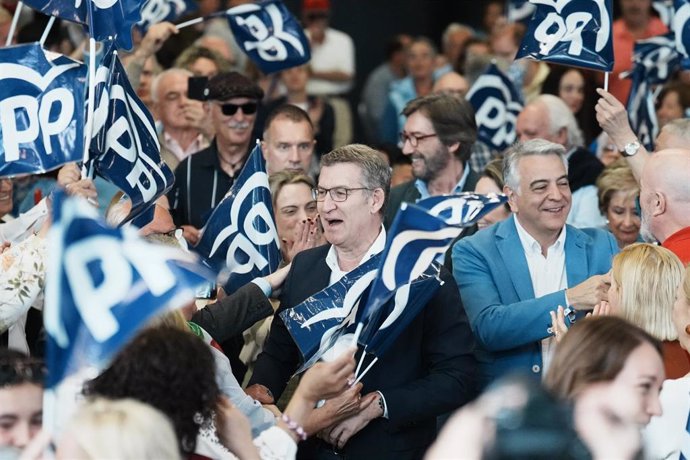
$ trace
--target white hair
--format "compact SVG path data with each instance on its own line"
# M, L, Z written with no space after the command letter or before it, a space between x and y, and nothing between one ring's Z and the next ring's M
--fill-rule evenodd
M568 168L568 162L565 155L566 151L562 145L542 139L533 139L522 143L518 142L504 152L503 169L504 184L512 190L517 192L519 188L520 179L518 167L519 161L524 157L536 155L542 156L555 155L559 157L564 165L567 174Z
M573 113L564 101L557 96L548 94L541 94L530 104L542 104L546 109L548 113L550 134L555 135L562 129L566 129L567 133L566 148L578 147L582 147L584 143L582 132Z
M687 145L690 145L690 119L682 118L678 118L680 119L675 119L667 123L661 130L661 132L664 132L669 135L676 137Z
M192 72L186 69L178 68L170 68L162 72L155 76L151 84L150 93L151 100L155 103L159 102L158 101L158 88L162 79L169 75L173 75L177 74L189 77L195 76Z
M450 39L451 35L460 32L466 32L473 36L474 36L474 30L470 27L466 25L458 23L450 23L446 28L443 33L442 38L442 43L445 48Z

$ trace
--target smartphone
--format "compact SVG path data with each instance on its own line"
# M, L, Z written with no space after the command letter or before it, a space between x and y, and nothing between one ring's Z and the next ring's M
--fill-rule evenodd
M208 81L208 77L189 77L188 82L188 86L187 97L194 100L205 101L206 97L205 93Z
M196 299L212 299L216 298L217 294L217 287L215 282L207 282L197 288L196 295Z

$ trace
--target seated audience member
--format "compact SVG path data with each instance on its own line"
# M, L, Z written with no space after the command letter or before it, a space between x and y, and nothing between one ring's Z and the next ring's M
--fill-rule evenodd
M686 85L682 83L672 83L664 86L657 96L656 103L656 112L659 128L663 128L669 122L676 119L685 118L690 105L690 88Z
M601 214L606 217L608 228L616 239L620 249L639 240L641 223L635 201L639 194L639 186L627 164L622 160L618 160L605 168L597 180L599 207Z
M579 127L582 132L585 146L590 145L601 132L601 128L597 122L595 116L594 108L596 101L596 83L593 76L589 72L579 68L556 65L552 64L550 72L542 87L542 94L550 94L560 97L568 106L575 116Z
M466 44L464 52L459 58L457 65L457 71L466 78L471 87L477 79L486 69L491 62L492 58L490 45L486 40L473 38L469 40Z
M354 371L354 359L348 354L329 364L318 364L306 374L285 412L286 417L277 420L277 425L266 430L252 443L248 423L227 400L221 397L215 378L215 366L213 356L207 345L189 333L169 327L144 330L119 352L109 367L95 379L87 383L84 391L87 396L114 399L131 398L152 406L170 418L177 437L179 450L184 455L190 455L197 450L197 439L200 435L204 442L199 447L208 448L209 444L213 445L214 426L221 445L239 458L256 458L257 454L271 458L293 458L296 451L296 443L304 437L304 422L319 400L341 393L347 387L349 375ZM215 453L202 450L201 455Z
M479 362L480 378L483 385L513 370L540 376L548 366L554 344L549 329L549 311L565 301L572 312L591 309L602 300L606 300L611 259L618 249L614 238L607 232L597 229L577 229L565 223L571 204L571 195L568 183L568 166L563 146L543 140L536 139L513 146L506 153L503 170L505 182L504 192L508 195L513 216L459 241L452 249L453 272L477 342L475 353Z
M474 37L474 30L470 27L466 25L454 22L448 25L443 32L441 39L442 53L437 56L435 64L437 77L443 75L454 70L459 58L463 53L465 49L465 44Z
M412 159L412 171L415 179L399 185L391 189L389 206L386 210L384 224L389 227L403 202L413 202L432 196L474 190L479 175L468 164L477 135L477 131L473 108L466 100L443 94L434 94L412 100L405 107L402 113L406 119L400 136L403 154Z
M590 147L592 147L597 158L601 161L604 166L607 166L623 158L617 146L612 143L608 135L602 131Z
M155 77L151 86L151 94L154 110L162 126L162 131L159 137L161 148L161 159L174 171L178 164L193 154L209 147L209 139L213 138L213 131L209 126L202 102L194 100L188 98L188 82L193 73L181 68L173 68L164 71Z
M598 210L595 181L603 169L603 165L593 154L583 147L583 138L574 115L565 102L555 95L544 94L539 96L532 102L526 105L518 116L516 123L516 130L518 139L521 143L531 139L543 139L560 144L566 149L566 156L568 163L568 180L572 197L572 208L567 220L569 224L579 228L584 227L599 227L604 225L604 220Z
M314 152L316 142L314 138L314 132L313 125L307 113L302 109L296 106L288 104L278 106L269 113L264 126L263 137L261 144L263 154L266 161L268 175L283 171L292 171L310 174L315 164Z
M644 442L644 455L646 459L660 459L679 458L681 454L688 458L688 429L687 422L690 411L690 373L673 380L666 380L663 384L663 388L660 396L662 411L662 416L653 417L650 423L643 432ZM677 289L677 295L673 309L673 322L681 346L686 352L690 352L690 270L686 269L682 280Z
M316 141L316 151L318 158L333 149L333 139L336 123L334 110L330 103L322 97L307 94L307 84L310 72L310 66L306 64L301 66L294 67L284 70L280 74L280 80L285 88L287 93L267 103L260 111L258 115L255 130L261 130L265 132L268 128L267 119L273 111L284 104L288 104L298 107L306 112L313 128L313 137Z
M407 76L391 84L388 95L388 101L382 117L380 138L382 142L398 144L399 140L399 134L403 131L405 123L405 116L402 111L411 100L431 94L434 82L434 64L437 53L436 47L427 37L415 37L406 49L406 62Z
M290 263L296 254L303 250L322 245L326 243L321 226L318 220L317 203L312 193L316 186L314 182L310 177L300 173L291 171L283 171L270 175L269 180L271 190L277 231L281 242L281 251L284 263Z
M475 192L479 194L502 194L504 189L503 168L503 159L495 159L489 163L483 171L475 187ZM510 217L511 215L510 205L508 203L495 209L482 217L476 224L480 230Z
M104 399L95 399L83 404L71 418L58 443L55 458L59 460L79 459L84 460L96 460L106 458L153 460L162 459L181 460L177 439L170 421L162 412L148 405L133 399L110 400Z
M249 153L254 147L252 132L258 105L263 96L263 92L256 84L237 72L220 74L208 81L208 93L205 105L208 118L215 131L215 137L208 148L186 158L175 171L175 184L168 194L171 205L171 212L176 225L183 229L185 238L192 246L197 243L206 218L227 193L245 163Z
M617 392L628 395L627 403L630 421L640 427L647 425L652 417L662 415L659 394L664 378L664 370L661 343L642 329L629 323L621 318L610 316L588 318L578 322L570 329L556 348L551 366L545 377L544 385L558 397L568 401L576 402L591 386L604 383Z
M449 71L437 79L433 87L432 92L436 94L448 94L463 99L470 89L468 81L461 75L453 71Z
M196 77L204 77L211 78L220 73L228 73L231 69L230 62L226 59L218 52L198 45L193 45L182 52L179 57L175 60L174 67L188 70Z
M611 314L622 317L631 323L643 329L662 343L666 375L670 378L678 378L690 371L690 355L681 349L672 321L672 310L677 288L681 281L683 270L680 260L670 251L664 248L646 243L637 243L624 248L613 259L611 273L611 283L608 294L608 304L604 303L595 310L594 314ZM564 323L562 307L552 315L552 324L558 341L567 329Z
M0 458L17 458L21 452L40 430L42 425L43 395L43 381L45 377L45 371L43 362L34 358L30 358L19 351L0 348Z
M332 455L334 449L350 458L419 458L436 434L436 417L462 405L473 396L475 366L471 351L473 346L472 339L453 279L443 268L440 275L444 283L425 305L423 313L417 316L362 379L365 392L360 409L347 415L334 414L322 439L305 445L303 455L315 458ZM299 254L294 259L283 289L279 312L288 311L322 289L333 284L384 249L386 232L382 224L390 182L390 169L374 150L364 145L354 144L336 149L323 157L316 196L320 218L326 239L331 243ZM276 314L262 354L258 358L247 391L265 404L280 398L288 380L299 366L300 354L281 317ZM316 413L332 405L330 399Z

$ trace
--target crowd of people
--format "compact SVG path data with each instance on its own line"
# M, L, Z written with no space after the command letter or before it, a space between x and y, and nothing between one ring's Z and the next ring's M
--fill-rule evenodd
M123 56L128 78L156 120L162 159L174 172L175 185L156 201L153 221L137 231L147 241L187 250L197 244L211 211L223 200L259 139L266 163L282 259L281 268L238 289L157 316L94 378L83 382L79 408L53 432L41 431L46 337L42 314L53 188L60 187L97 205L110 226L124 222L131 208L130 200L105 180L83 178L76 163L42 175L0 179L0 458L40 458L47 447L59 458L264 458L511 458L690 459L690 217L690 76L679 70L658 93L656 110L660 128L653 153L646 150L631 127L625 104L631 85L617 76L629 68L634 41L667 32L647 0L617 0L622 16L613 23L615 62L609 92L601 89L602 78L589 71L514 58L526 29L508 21L503 0L487 0L481 31L455 22L443 31L440 52L430 38L396 34L385 47L385 60L368 76L356 110L347 101L355 76L355 49L351 36L330 27L329 0L302 0L301 18L312 49L310 63L265 76L242 52L224 19L218 17L182 31L166 21L135 35L135 50ZM440 288L359 383L352 378L363 351L347 348L296 376L303 358L282 316L383 252L389 228L401 206L424 198L463 192L504 193L508 201L463 231L451 245L439 270ZM480 142L474 109L464 96L492 61L509 76L526 102L515 123L517 142L503 152ZM45 47L83 59L83 32L64 22L53 27ZM36 41L46 21L24 9L16 41ZM4 43L16 1L2 0L0 8L0 43ZM248 1L199 0L201 16ZM357 117L365 129L359 139L353 126Z

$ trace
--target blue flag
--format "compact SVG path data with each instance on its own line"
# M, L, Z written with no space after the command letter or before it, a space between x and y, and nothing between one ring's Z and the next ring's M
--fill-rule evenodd
M612 71L614 62L612 36L612 0L530 0L538 7L531 19L519 50L516 59L526 57L571 66L581 67L604 71Z
M242 49L264 74L269 74L307 63L311 58L309 42L305 35L302 27L280 0L264 0L254 3L245 4L230 9L226 12L230 26L237 42Z
M518 22L527 23L530 19L536 9L536 6L528 0L508 0L507 7L507 18L510 23Z
M147 0L141 10L141 19L136 25L145 33L150 26L165 21L171 22L186 14L198 10L198 4L190 0Z
M24 4L49 16L55 16L70 21L86 25L91 24L89 28L91 36L98 41L103 41L113 37L120 48L130 50L132 46L131 30L134 24L141 20L140 10L142 6L142 0L25 0ZM93 13L93 17L90 21L89 8ZM90 1L91 5L86 4Z
M381 259L379 253L344 276L337 282L320 291L294 307L283 311L279 314L300 351L302 358L302 365L296 373L300 373L313 365L347 333L352 333L359 318L360 308L377 273L377 267Z
M683 69L690 69L690 57L689 53L690 49L690 2L687 0L674 0L674 4L675 12L672 21L672 28L675 35L676 45L678 53L681 55L681 65Z
M466 97L474 109L478 132L478 139L493 149L501 151L507 148L515 142L516 138L515 126L517 117L523 108L521 96L509 79L492 63L484 74L476 80Z
M63 192L57 192L54 199L54 222L49 234L50 253L47 275L44 318L47 337L48 388L53 388L66 377L85 367L101 367L156 313L164 309L178 308L195 298L195 289L205 281L214 279L214 275L200 264L195 256L178 248L152 244L140 239L132 228L114 229L97 219L97 210L79 198L67 198Z
M661 21L670 29L672 28L672 22L674 14L674 0L652 0L652 6L658 14Z
M54 169L68 162L81 161L83 154L84 107L84 92L86 73L86 66L59 55L42 50L38 44L28 44L0 49L0 177L41 173Z
M112 47L106 53L96 72L95 103L93 137L90 147L90 158L98 174L119 187L132 201L132 209L125 222L137 217L153 206L156 199L166 193L174 184L174 175L160 157L160 148L153 118L130 84L115 51Z
M646 80L648 84L657 85L666 83L670 77L680 67L680 56L677 51L674 34L675 33L671 32L667 34L636 41L634 47L633 58L633 66L630 71L622 73L620 77L627 78L635 78L634 75L639 74Z
M655 107L655 96L650 87L649 83L644 77L643 73L638 73L633 77L633 81L627 104L627 111L629 116L631 127L638 137L640 141L648 151L653 151L654 147L654 142L658 134L659 130Z
M224 198L213 211L202 231L201 239L195 249L218 272L229 271L229 279L224 283L226 292L231 293L256 277L265 276L276 270L281 259L279 241L273 217L273 210L268 178L260 145L257 143L241 172Z
M470 192L463 192L458 194L433 196L418 201L416 205L428 211L432 216L436 216L445 220L446 224L456 226L467 227L473 225L485 215L497 207L502 205L507 202L507 196L502 194L489 194L483 195Z

